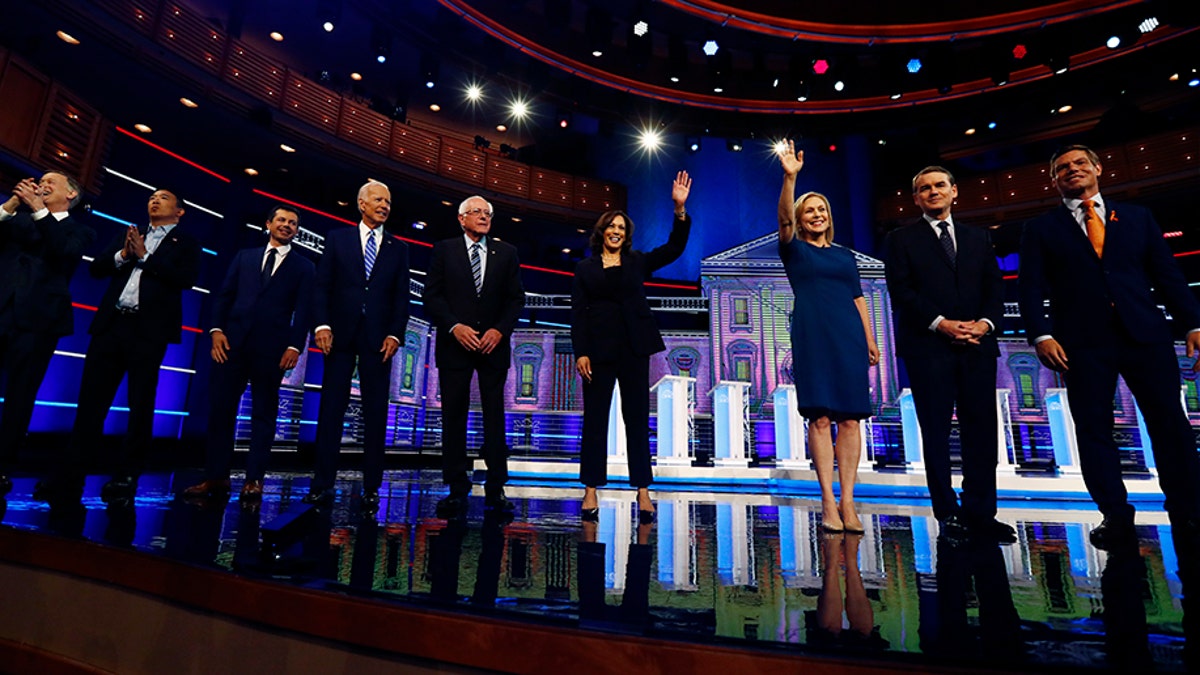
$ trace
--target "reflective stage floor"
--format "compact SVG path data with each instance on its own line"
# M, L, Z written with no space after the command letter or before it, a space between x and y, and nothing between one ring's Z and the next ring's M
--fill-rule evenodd
M102 477L90 477L81 507L53 510L30 499L34 479L18 478L2 520L17 535L46 534L184 564L252 582L290 585L424 611L459 614L479 620L566 627L615 638L644 637L662 644L707 646L920 669L964 667L1015 671L1089 669L1184 671L1193 660L1187 638L1198 612L1186 616L1185 584L1196 546L1171 527L1162 511L1139 512L1139 547L1120 554L1093 549L1086 534L1100 519L1088 505L1030 501L1002 507L998 518L1017 527L1019 541L1011 545L949 545L937 538L937 525L924 501L867 499L859 505L867 531L861 535L821 533L816 496L779 497L737 492L687 492L676 485L654 492L659 514L657 524L639 525L632 490L605 489L599 524L580 523L577 488L515 483L506 490L518 508L510 523L484 514L482 492L473 493L465 519L448 521L435 516L435 503L446 494L435 471L393 471L386 474L381 507L375 518L358 515L358 474L344 473L332 507L308 510L300 501L309 484L304 474L270 474L260 507L238 503L239 478L229 502L188 503L173 496L198 477L194 472L146 474L131 509L108 509L98 496ZM491 663L493 670L530 670L520 663Z

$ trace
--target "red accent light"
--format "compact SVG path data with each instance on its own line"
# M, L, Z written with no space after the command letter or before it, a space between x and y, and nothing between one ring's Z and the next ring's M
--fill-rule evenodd
M181 156L143 138L119 126L115 129L119 132L169 156L212 176L226 183L231 183L230 179L219 174L197 163L187 159Z
M357 226L358 223L317 209L258 189L251 190L255 193L283 203L288 204L351 226ZM431 248L433 244L396 235L391 235L395 238L410 243Z
M1200 254L1200 250L1194 250L1196 251L1191 251L1172 254L1176 257L1180 257L1189 256L1193 255Z
M1014 280L1018 278L1018 275L1013 274L1015 275L1006 275L1001 278L1004 280Z
M830 144L828 147L829 152L836 152L837 148L836 144Z
M94 311L98 311L98 307L72 302L72 306L76 308L96 312Z
M567 128L569 125L569 121L564 118L559 120L559 124L560 128Z
M686 290L697 290L699 286L691 285L675 284L656 282L645 282L644 285L650 287L666 288Z
M823 59L819 59L813 62L813 72L819 75L823 75L828 72L830 66L827 60Z
M1026 56L1028 52L1026 47L1022 44L1018 44L1012 49L1012 54L1015 59L1020 60Z
M1169 231L1163 233L1163 238L1172 238L1184 236L1182 231Z

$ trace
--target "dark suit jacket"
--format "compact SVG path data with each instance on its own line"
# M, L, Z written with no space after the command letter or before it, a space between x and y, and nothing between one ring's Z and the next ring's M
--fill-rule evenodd
M610 361L620 359L622 341L612 339L611 334L614 326L626 325L632 352L638 356L647 356L664 350L665 346L646 299L644 282L655 271L679 258L685 249L691 225L690 214L681 219L675 219L667 243L646 253L632 250L622 255L619 286L622 301L618 308L611 303L595 303L605 275L600 255L594 255L580 261L575 269L572 292L572 340L575 357L588 356L591 360Z
M885 243L886 280L892 303L894 331L898 355L904 358L931 357L964 347L953 345L951 339L928 328L939 315L951 320L973 321L984 318L990 320L996 329L984 336L978 349L991 356L999 356L996 336L1003 314L1002 278L987 231L955 222L956 264L952 266L931 226L923 219L889 233Z
M117 315L117 302L134 269L140 266L143 271L140 279L138 312L135 318L139 335L169 343L181 342L182 326L182 293L196 284L201 253L199 243L178 223L160 243L155 252L149 255L144 263L132 262L117 267L114 261L115 254L124 247L125 234L123 230L95 257L88 270L96 278L112 277L101 301L89 331L93 335L101 333L111 325Z
M464 237L461 235L435 243L433 250L423 296L428 315L436 330L435 358L438 368L464 368L473 366L476 356L465 350L449 331L455 324L462 323L481 334L494 327L503 335L502 340L488 356L488 363L494 368L508 368L511 362L510 338L524 307L525 299L520 273L517 251L514 246L490 237L487 241L487 261L481 293L476 294L469 256Z
M310 325L305 317L310 309L312 288L316 273L315 264L301 256L294 245L265 286L261 280L261 268L265 246L240 250L231 264L221 288L214 298L211 327L221 329L234 350L245 348L246 338L253 333L256 351L280 356L288 346L303 350Z
M1115 316L1137 343L1148 343L1173 340L1171 329L1157 304L1162 301L1173 316L1179 333L1200 327L1200 308L1149 210L1126 203L1107 202L1107 218L1103 260L1097 257L1082 228L1064 205L1025 224L1021 245L1019 285L1020 308L1030 343L1042 335L1052 335L1067 351L1088 344L1097 328L1105 331ZM1050 302L1049 316L1042 303L1047 298Z
M10 303L14 325L19 330L62 336L73 333L73 315L69 284L83 253L90 248L95 238L94 230L69 216L60 221L49 215L35 222L30 213L23 211L0 223L0 309Z
M385 338L390 335L398 339L403 348L409 315L409 258L407 244L384 232L370 279L366 278L364 260L358 226L331 231L325 238L325 248L317 267L311 322L312 327L326 325L331 328L336 346L339 339L346 341L362 329L369 343L382 345Z

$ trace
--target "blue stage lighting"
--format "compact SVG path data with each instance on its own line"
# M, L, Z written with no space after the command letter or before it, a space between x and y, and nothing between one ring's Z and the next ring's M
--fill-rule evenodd
M908 62L906 67L908 72L913 74L918 73L921 69L923 65L920 59L916 58L911 58Z

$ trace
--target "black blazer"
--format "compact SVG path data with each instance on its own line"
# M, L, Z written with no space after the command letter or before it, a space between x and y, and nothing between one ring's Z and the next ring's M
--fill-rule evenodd
M93 229L77 221L70 215L58 222L52 214L35 221L30 213L22 211L0 223L0 308L10 303L15 327L19 330L61 336L73 333L73 314L69 284L83 253L91 247L96 235Z
M134 269L140 267L143 271L140 279L138 312L135 316L138 334L168 343L180 343L182 331L182 293L193 287L197 278L201 252L198 242L177 224L144 263L133 262L117 267L114 261L115 254L124 247L125 235L123 230L98 254L89 266L90 273L97 278L112 277L101 301L89 331L93 335L101 333L111 325L117 315L117 302Z
M985 318L991 321L995 329L982 338L980 346L966 346L992 356L999 356L996 337L1003 315L1002 276L987 232L956 221L954 225L956 244L956 263L952 266L931 226L923 219L890 232L885 242L885 274L893 312L894 332L898 355L904 358L932 357L965 347L954 346L949 338L928 328L939 315L947 319L971 321Z
M685 249L691 225L690 215L675 218L667 243L646 253L632 250L622 254L619 286L622 301L619 307L595 301L605 275L600 255L593 255L579 262L575 270L572 290L571 333L575 358L586 356L596 361L614 361L621 357L621 342L610 339L613 326L623 324L627 327L629 343L635 356L647 356L664 350L665 346L646 299L644 282L655 271L678 259Z
M1173 317L1179 333L1200 327L1200 308L1149 210L1131 204L1108 202L1103 260L1096 255L1083 229L1064 205L1029 222L1024 227L1020 253L1019 296L1021 312L1031 344L1040 335L1051 335L1067 350L1088 345L1096 329L1111 325L1114 314L1137 343L1170 341L1173 333L1157 303L1163 302ZM1042 301L1050 300L1049 315Z
M342 345L359 330L363 330L369 343L382 345L385 338L390 335L398 339L403 348L409 315L409 294L410 276L407 244L384 232L370 279L366 278L364 259L358 225L348 228L341 228L326 235L324 252L317 266L311 321L312 327L330 326L336 345L340 337Z
M476 356L465 350L449 331L455 324L462 323L481 334L494 327L503 335L502 340L488 356L488 363L494 368L508 368L511 363L510 338L524 307L525 298L520 276L520 266L516 247L490 237L487 241L487 261L481 293L476 295L469 255L463 235L436 242L433 249L423 296L428 315L436 330L435 357L438 368L464 368L473 366Z
M256 351L279 355L289 346L303 350L309 326L305 317L310 309L312 289L316 273L315 265L300 254L294 245L265 286L260 279L265 245L241 250L231 264L221 288L213 299L212 327L220 329L229 341L231 350L243 349L248 336L253 333Z

